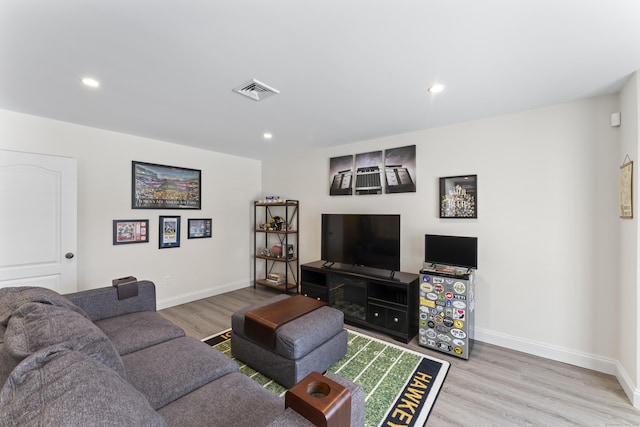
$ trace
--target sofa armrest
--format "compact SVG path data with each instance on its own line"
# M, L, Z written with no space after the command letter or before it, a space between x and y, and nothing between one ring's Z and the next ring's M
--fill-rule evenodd
M346 378L334 373L329 373L325 376L349 390L351 396L350 421L349 427L363 427L365 424L365 396L364 391L360 385ZM314 426L314 424L298 412L292 407L287 407L283 413L270 423L267 427L290 427L288 426L303 427Z
M312 423L297 412L291 408L286 408L282 415L281 415L270 423L269 423L267 427L314 427L314 424Z
M156 300L155 285L152 281L138 281L138 295L130 298L119 300L117 288L112 286L88 290L64 295L65 297L85 311L92 321L100 320L126 314L144 311L156 311Z

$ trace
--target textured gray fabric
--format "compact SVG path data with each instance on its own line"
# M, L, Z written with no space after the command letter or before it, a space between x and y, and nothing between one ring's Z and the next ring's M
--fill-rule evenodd
M304 356L340 332L344 326L344 313L334 308L325 306L310 312L292 321L286 323L277 329L274 352L288 359L297 359ZM265 302L241 309L232 315L232 325L233 333L249 339L244 332L245 314L257 308L283 299L280 295Z
M315 425L309 421L301 415L291 408L287 408L281 416L275 419L275 420L268 424L268 427L289 427L293 425L301 426L307 426L312 427Z
M14 370L0 392L0 426L162 426L166 425L164 419L151 408L143 396L122 378L104 365L81 353L69 350L62 345L56 345L37 352L22 361Z
M8 321L4 337L4 341L8 350L15 360L21 360L37 351L56 344L68 343L69 348L79 351L103 363L117 372L121 376L125 376L124 366L120 357L113 344L101 330L88 319L77 312L72 311L68 308L33 302L26 302L13 312Z
M336 374L327 374L326 376L350 390L351 396L351 420L350 427L361 427L365 425L365 393L361 386L348 379Z
M129 382L146 396L154 409L161 407L179 398L213 380L231 372L235 372L240 369L235 362L217 350L202 342L192 337L184 337L175 339L125 355L123 359Z
M185 332L176 325L155 311L142 311L96 321L95 323L110 339L120 355L125 355L157 344L171 339L185 336Z
M68 299L54 291L49 289L37 287L7 287L5 288L0 288L0 325L6 326L9 318L15 310L25 303L32 302L38 302L54 306L65 307L86 317L89 317L81 308L77 306Z
M156 301L155 286L153 282L147 281L138 281L138 296L122 300L118 300L117 289L113 286L66 294L65 297L85 311L91 320L95 321L108 318L141 311L156 311Z
M171 426L197 427L202 426L220 427L241 426L258 427L265 426L282 414L284 410L284 400L241 373L230 373L194 391L188 395L157 410ZM289 427L298 426L290 423Z
M17 365L20 360L12 356L6 345L0 339L0 384L4 384L7 379L12 371Z
M234 333L231 336L231 347L233 356L287 388L291 387L313 371L324 372L334 363L343 357L347 351L348 332L343 328L339 333L305 356L295 360L286 358L275 353L271 350Z

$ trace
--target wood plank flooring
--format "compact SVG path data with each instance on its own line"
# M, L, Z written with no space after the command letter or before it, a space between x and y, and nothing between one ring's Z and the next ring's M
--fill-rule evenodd
M407 344L400 343L382 334L346 325L350 328L440 359L450 361L451 368L428 420L427 426L467 426L471 427L500 426L640 426L640 411L634 409L614 376L593 371L476 341L467 361L429 350L418 345L416 339ZM260 286L256 289L250 287L162 310L161 314L183 328L188 335L201 339L229 328L231 314L240 308L276 295L276 291Z

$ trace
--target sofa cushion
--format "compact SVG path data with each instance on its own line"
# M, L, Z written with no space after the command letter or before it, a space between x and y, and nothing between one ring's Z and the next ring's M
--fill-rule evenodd
M81 426L106 425L113 426L166 426L164 419L150 407L145 398L121 377L101 363L82 353L76 352L61 344L38 351L21 362L14 370L0 391L0 424L15 426L48 425Z
M94 323L109 337L120 355L124 355L172 339L185 336L185 331L159 314L160 313L149 311L143 311L100 320Z
M210 382L228 373L238 371L239 367L234 361L219 351L192 337L181 337L122 356L126 370L128 381L146 396L154 409L161 407Z
M284 409L284 400L245 375L239 372L226 375L157 410L171 426L197 427L201 426L212 427L244 426L259 427L267 425L283 413Z
M7 379L19 361L13 356L7 347L5 343L0 342L0 384L4 384Z
M125 373L123 364L119 354L109 339L97 326L77 312L68 308L33 302L26 302L14 311L7 324L4 341L13 357L18 361L40 350L55 344L68 343L70 348L83 353L103 363L117 372L124 377Z
M63 296L52 290L38 287L8 287L0 289L0 325L6 326L9 319L15 310L24 304L30 302L38 302L54 306L65 307L82 315L88 318L87 314L80 308Z

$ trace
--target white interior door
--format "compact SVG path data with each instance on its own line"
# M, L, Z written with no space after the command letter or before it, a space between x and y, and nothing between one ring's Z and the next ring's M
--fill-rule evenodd
M75 159L60 157L0 150L0 224L2 228L0 235L0 287L15 286L39 286L49 288L62 294L77 291L76 276L77 214L77 164Z

